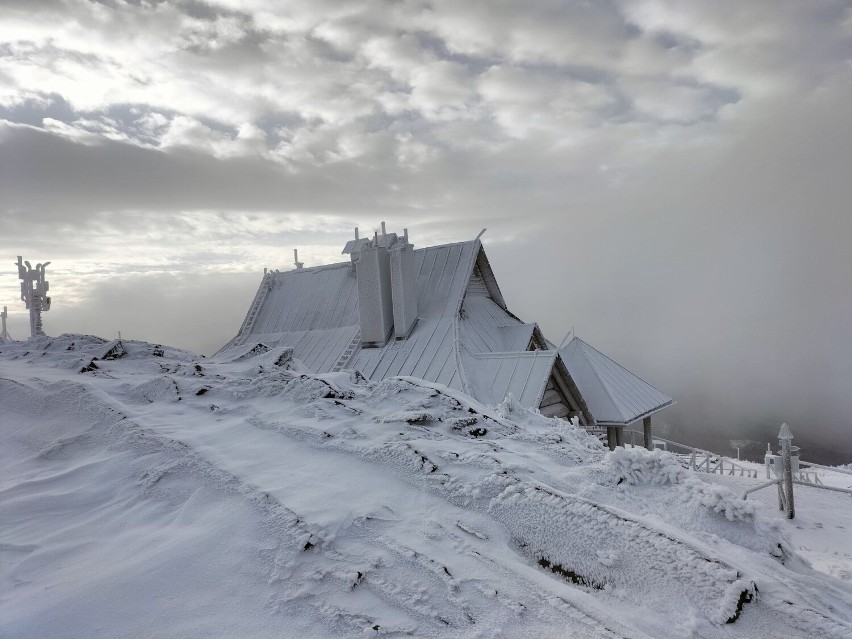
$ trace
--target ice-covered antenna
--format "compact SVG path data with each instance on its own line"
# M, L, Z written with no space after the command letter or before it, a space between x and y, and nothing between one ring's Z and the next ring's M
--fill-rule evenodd
M568 340L569 337L573 336L574 332L574 326L572 325L571 329L567 332L565 336L558 346L557 350L561 349Z
M294 261L296 269L296 270L300 270L303 268L304 264L301 262L299 262L298 255L298 250L294 248Z
M409 243L408 233L408 229L404 227L403 231L404 243L407 244Z
M480 232L476 237L475 240L479 240L484 234L487 230L487 228L483 228Z
M386 225L385 221L382 221L381 224L381 228L382 236L385 236L386 234Z
M50 310L51 299L47 294L49 284L45 277L46 267L52 262L46 262L42 264L37 264L34 269L29 262L22 260L22 256L18 256L17 261L18 270L21 281L21 300L25 302L27 308L30 312L30 328L32 337L44 335L41 317L41 312Z
M4 306L1 314L0 312L0 319L2 322L2 328L0 328L0 343L7 342L12 340L7 331L6 321L8 316L7 306Z

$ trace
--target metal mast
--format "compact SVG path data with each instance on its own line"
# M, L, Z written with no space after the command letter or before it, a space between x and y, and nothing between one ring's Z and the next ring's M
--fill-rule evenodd
M17 262L19 277L21 281L21 300L25 302L27 308L30 312L30 331L32 337L45 335L42 325L41 312L50 310L51 299L47 294L49 284L45 278L45 269L51 263L37 264L34 269L28 261L22 261L22 257L18 255Z

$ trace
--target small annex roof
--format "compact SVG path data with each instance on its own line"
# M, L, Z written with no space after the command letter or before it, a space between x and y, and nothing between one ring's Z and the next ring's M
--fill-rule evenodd
M493 405L500 404L509 394L525 408L538 408L557 355L556 351L537 351L493 353L465 353L463 357L464 367L475 397L484 403Z
M598 425L607 426L623 426L648 416L674 403L673 399L638 377L579 338L575 337L558 352L587 404Z

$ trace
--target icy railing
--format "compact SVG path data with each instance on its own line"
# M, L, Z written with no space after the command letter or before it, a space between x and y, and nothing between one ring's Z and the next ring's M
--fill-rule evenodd
M735 475L757 478L757 471L745 467L731 459L713 452L691 446L674 441L654 436L654 442L664 442L666 446L674 446L683 449L687 453L675 453L688 468L698 472L702 472ZM644 433L633 430L629 430L631 438L631 446L635 447L635 436L644 437Z

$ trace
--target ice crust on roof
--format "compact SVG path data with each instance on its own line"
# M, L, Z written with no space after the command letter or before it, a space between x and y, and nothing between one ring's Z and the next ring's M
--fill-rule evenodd
M628 424L653 413L673 403L673 399L638 377L579 338L575 337L559 351L559 353L597 422L603 425L619 425Z

